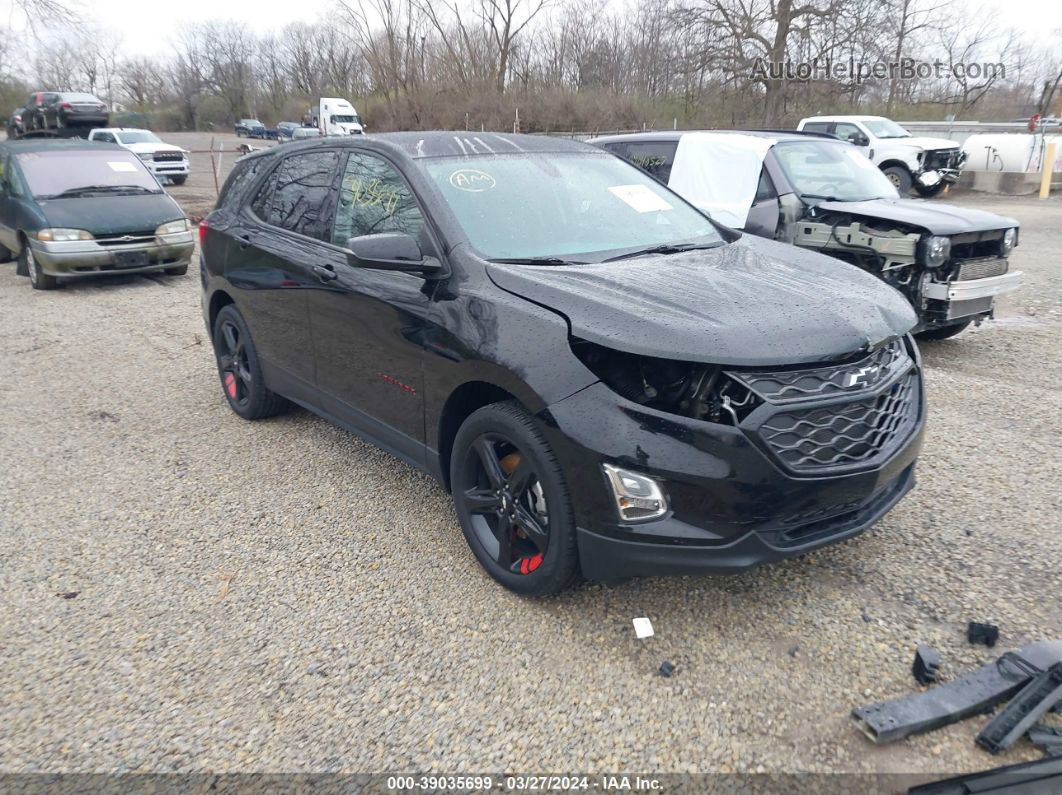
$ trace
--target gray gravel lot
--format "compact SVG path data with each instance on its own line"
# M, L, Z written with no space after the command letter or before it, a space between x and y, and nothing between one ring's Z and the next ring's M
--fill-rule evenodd
M848 723L852 706L916 690L909 670L915 644L929 642L941 651L946 679L1030 640L1062 636L1060 484L1062 287L1056 275L1062 246L1062 200L963 198L959 202L1018 217L1024 226L1014 263L1028 275L1025 289L1003 301L999 320L950 341L924 345L931 415L918 488L871 532L848 543L732 578L650 579L611 589L591 584L545 602L519 599L488 580L469 552L443 490L424 475L304 411L253 424L232 415L223 401L199 311L197 276L109 279L35 293L10 265L0 266L0 412L0 769L7 771L638 771L910 771L943 774L1039 758L1025 740L1000 759L973 746L983 717L889 747L875 748ZM963 629L970 618L1002 626L1001 649L968 646ZM201 176L174 192L192 210L204 193ZM657 637L637 641L630 622L636 615L652 618ZM678 666L670 680L655 673L664 659Z

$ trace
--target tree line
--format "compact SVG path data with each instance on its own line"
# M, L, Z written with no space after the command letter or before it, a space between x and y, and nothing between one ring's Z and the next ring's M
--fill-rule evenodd
M874 112L908 119L954 117L999 120L1051 111L1062 95L1062 30L1050 42L1038 43L1001 24L995 16L952 0L338 0L332 13L314 23L298 22L258 35L245 22L221 19L187 23L172 34L168 51L149 56L127 56L118 34L93 28L89 18L65 26L60 0L18 0L17 8L45 7L31 40L15 60L10 49L0 49L1 98L18 104L25 89L90 91L134 113L159 130L226 128L237 118L254 115L269 123L300 119L317 96L340 96L353 100L372 130L447 128L538 131L633 129L643 127L782 126L814 112ZM937 74L910 80L897 73L865 76L816 73L771 80L770 65L899 63L904 61L946 64L1002 64L1003 70Z

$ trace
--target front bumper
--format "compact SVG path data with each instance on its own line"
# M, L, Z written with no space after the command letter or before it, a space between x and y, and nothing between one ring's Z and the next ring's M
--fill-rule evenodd
M548 439L565 472L570 491L578 497L574 506L582 570L587 579L606 581L665 574L723 574L790 557L857 535L875 523L913 487L915 461L921 448L924 429L924 403L919 376L916 408L909 428L875 460L859 465L833 467L816 472L796 472L771 453L749 428L704 422L630 403L599 382L548 408L542 417ZM651 476L662 484L670 500L670 513L657 520L635 524L620 521L601 466L605 462ZM888 392L893 384L882 383L867 391L872 396Z
M1023 273L1018 271L1011 273L1007 273L997 276L971 280L942 283L932 282L926 285L924 292L926 298L950 302L974 301L980 299L992 297L1012 292L1020 288L1023 282Z
M101 246L97 241L31 242L38 265L46 274L59 277L73 277L88 276L103 272L135 273L155 271L189 264L194 247L194 239L191 232L157 237L152 243L141 244Z
M189 163L187 159L179 161L150 161L142 160L142 163L154 174L158 176L187 176L189 173Z

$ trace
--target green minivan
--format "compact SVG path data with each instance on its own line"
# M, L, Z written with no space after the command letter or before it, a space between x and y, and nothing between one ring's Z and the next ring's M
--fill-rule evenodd
M96 142L39 140L0 142L0 261L18 260L18 274L28 276L34 289L53 289L63 280L109 273L131 273L162 272L173 276L186 274L194 246L193 232L182 210L132 152L115 145Z

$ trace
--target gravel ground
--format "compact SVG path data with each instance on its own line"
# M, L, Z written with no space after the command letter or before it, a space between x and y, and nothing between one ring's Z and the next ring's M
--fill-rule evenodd
M524 601L489 581L468 550L444 492L428 477L304 411L259 423L243 422L224 405L199 312L196 276L111 279L35 293L10 265L0 267L0 408L4 417L0 447L0 769L7 771L655 771L814 771L954 773L1039 758L1024 740L999 759L973 746L983 717L891 746L875 748L848 723L853 706L916 691L909 669L916 643L936 645L948 679L1027 641L1062 636L1062 536L1059 505L1062 386L1060 285L1055 272L1062 245L1062 201L965 197L957 201L1018 217L1024 226L1014 263L1028 275L1025 289L1003 301L999 320L947 342L924 345L931 416L918 487L871 532L848 543L732 578L649 579L610 589L593 584L545 601ZM963 638L970 619L1000 623L1002 648L972 647ZM193 213L204 192L202 175L175 192ZM650 616L657 636L636 641L630 620ZM655 673L665 659L678 667L669 680Z

